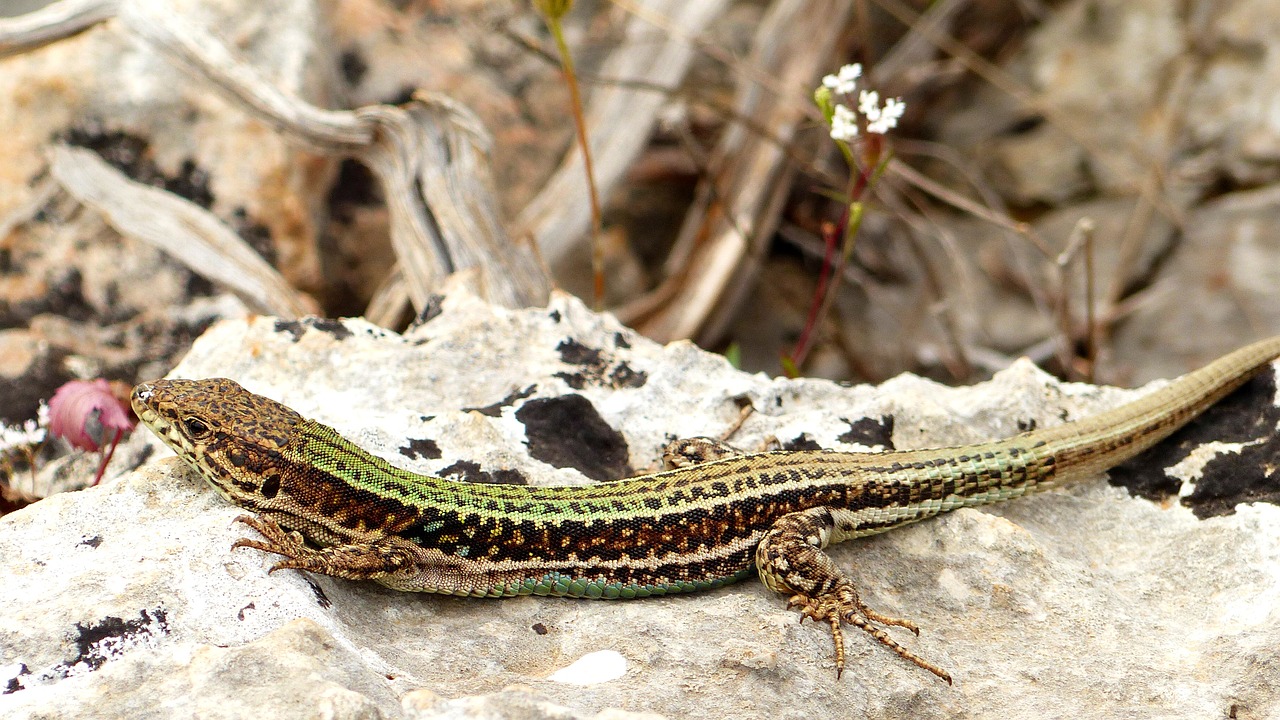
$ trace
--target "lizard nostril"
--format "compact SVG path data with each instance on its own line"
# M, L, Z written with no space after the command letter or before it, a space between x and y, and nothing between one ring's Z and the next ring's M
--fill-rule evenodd
M132 392L132 397L136 400L146 401L150 400L154 392L154 389L152 385L148 383L143 383L136 385Z

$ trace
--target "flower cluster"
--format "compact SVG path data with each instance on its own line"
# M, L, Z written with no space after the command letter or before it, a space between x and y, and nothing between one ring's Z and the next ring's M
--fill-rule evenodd
M37 445L45 440L46 430L34 420L27 420L20 426L6 426L0 422L0 451L6 451L12 449Z
M882 135L894 127L905 112L905 105L900 98L888 98L882 106L878 92L866 90L858 91L858 82L862 74L861 64L851 64L843 67L837 73L825 76L822 81L822 85L815 93L815 99L831 126L830 134L833 139L847 143L857 138L861 132L860 118L865 120L865 132ZM856 111L845 102L858 92L858 102Z

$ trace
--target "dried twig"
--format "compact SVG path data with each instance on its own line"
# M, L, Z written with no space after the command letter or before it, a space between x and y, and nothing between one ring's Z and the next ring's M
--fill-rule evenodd
M232 290L257 310L290 318L316 312L315 303L289 286L282 276L230 228L210 212L167 191L134 181L107 164L90 150L55 145L48 152L52 176L76 199L102 214L109 224L123 235L151 244L186 264L194 271Z
M667 94L624 85L595 88L588 102L587 125L593 132L590 139L596 179L601 196L607 197L648 142L659 110L667 101ZM532 236L550 267L557 268L580 247L591 222L581 158L576 150L569 153L544 188L523 210L515 223L515 236ZM695 48L687 38L653 30L649 20L635 17L628 22L625 41L605 62L598 75L625 80L640 79L671 91L678 86L690 66ZM728 3L723 0L647 0L642 4L647 18L656 15L665 18L665 22L682 29L686 36L696 34L718 17Z
M465 108L442 98L420 94L403 107L379 105L344 111L319 109L272 86L254 69L234 59L223 45L205 32L185 24L149 2L130 0L121 9L120 18L133 32L251 114L278 129L286 137L326 151L350 155L370 167L382 183L391 216L391 237L413 307L423 309L440 280L451 272L472 267L481 268L490 300L512 307L542 303L548 291L548 282L502 231L485 156L491 143L479 120Z
M676 275L686 266L695 270L661 310L640 324L643 333L660 340L693 337L704 343L713 342L723 330L739 297L751 287L764 247L775 228L793 169L775 143L763 141L735 125L725 132L716 149L711 172L686 220L668 263L668 274ZM809 95L823 69L827 67L851 10L848 0L805 1L780 0L771 7L756 33L750 64L774 69L773 82L791 93L781 95L767 92L751 81L745 79L737 97L737 113L752 117L773 136L789 143L813 108Z
M122 27L259 120L275 128L288 139L328 153L352 156L371 168L382 184L391 215L391 240L402 270L407 295L419 310L426 305L435 286L448 273L467 268L481 268L484 286L492 302L513 307L545 302L550 283L525 249L508 241L498 213L486 156L491 144L478 119L466 109L442 98L420 94L403 107L372 106L350 111L318 108L271 85L257 70L235 58L221 41L176 17L166 3L143 0L104 1L63 0L40 11L0 22L0 54L19 52L67 36L116 15Z
M27 52L80 33L115 16L120 0L62 0L25 14L9 18L0 18L0 58Z

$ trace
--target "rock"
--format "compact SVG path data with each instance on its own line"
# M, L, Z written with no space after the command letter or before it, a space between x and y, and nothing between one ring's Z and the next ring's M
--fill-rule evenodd
M988 222L976 219L957 219L949 224L962 257L976 259L981 272L962 276L971 279L975 290L956 294L974 304L970 314L979 326L981 345L1012 356L1054 334L1053 314L1060 311L1051 304L1061 295L1066 297L1073 319L1086 317L1085 249L1080 244L1073 248L1070 263L1061 268L1056 262L1078 238L1077 224L1086 219L1093 224L1094 309L1108 307L1107 299L1114 292L1123 297L1124 293L1113 288L1113 282L1122 290L1139 286L1154 276L1178 239L1175 228L1158 215L1143 225L1143 235L1134 242L1128 236L1137 201L1132 198L1109 198L1082 202L1045 213L1030 225L1045 248L1026 239L994 228ZM1125 361L1148 360L1149 352L1121 355ZM1224 347L1215 347L1208 360L1236 346L1233 342ZM1182 373L1198 363L1162 375L1146 376L1144 380ZM1040 304L1032 296L1033 291L1039 295Z
M1002 194L1025 206L1040 202L1055 204L1092 191L1110 196L1136 194L1157 169L1166 194L1185 197L1202 196L1223 180L1249 187L1280 179L1280 130L1270 104L1280 86L1280 50L1273 41L1280 29L1280 19L1272 0L1241 0L1220 11L1188 14L1162 0L1075 0L1054 11L1029 38L1024 51L1008 64L1007 72L1035 98L1034 108L1009 101L1007 90L987 86L975 93L967 110L943 121L942 133L945 144L969 148L975 159L1001 179Z
M1255 190L1230 193L1196 208L1189 216L1177 246L1164 263L1159 279L1136 304L1132 316L1119 326L1114 339L1115 356L1143 359L1134 365L1125 380L1138 383L1187 371L1233 348L1243 338L1259 339L1280 332L1280 308L1275 301L1275 288L1280 285L1280 274L1276 259L1280 252L1280 187L1272 186Z
M152 456L139 469L88 491L60 494L0 519L0 716L446 718L775 717L886 717L1114 718L1119 707L1156 717L1275 716L1275 647L1280 646L1280 511L1268 504L1228 504L1223 514L1202 519L1180 502L1144 500L1099 480L984 509L970 509L832 549L835 561L851 571L870 607L919 622L920 638L893 629L892 636L954 674L954 688L906 663L855 629L846 632L850 666L836 679L827 628L804 622L756 580L700 594L617 603L530 597L496 601L417 595L295 571L265 572L275 558L230 544L253 533L232 520L240 514L144 432L121 452ZM749 398L757 410L732 442L749 448L774 435L783 445L882 451L979 441L1098 412L1141 393L1055 382L1024 361L976 387L951 389L907 374L875 387L747 375L684 342L661 347L559 295L548 308L505 312L456 292L440 302L435 318L399 336L358 320L282 322L267 317L220 322L197 342L174 376L226 375L335 427L354 441L411 470L545 484L590 482L586 474L650 470L672 437L720 433L738 417L737 398ZM1213 434L1243 417L1273 417L1274 383L1266 377L1248 386L1239 401L1198 429ZM590 684L554 681L558 672L601 650L624 670ZM577 439L582 429L613 437L623 452L605 464ZM1221 478L1216 458L1185 480L1202 486ZM1164 469L1141 457L1126 472L1164 479Z

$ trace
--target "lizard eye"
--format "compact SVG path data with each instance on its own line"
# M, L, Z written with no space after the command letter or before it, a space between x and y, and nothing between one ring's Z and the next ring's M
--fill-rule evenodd
M197 439L206 435L210 432L209 428L205 422L195 417L186 417L182 422L187 433L192 437Z

